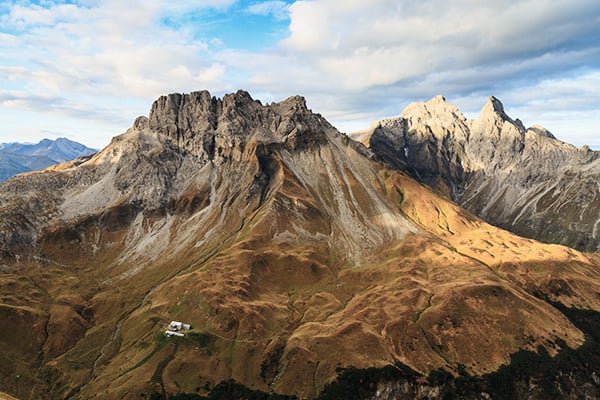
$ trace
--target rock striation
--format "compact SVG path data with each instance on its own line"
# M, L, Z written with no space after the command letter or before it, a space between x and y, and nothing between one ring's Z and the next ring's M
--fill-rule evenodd
M526 128L520 120L509 118L498 98L490 97L475 120L467 120L456 107L446 102L443 97L437 96L429 101L410 105L398 117L381 121L362 134L364 143L387 165L409 173L416 178L492 224L524 236L550 243L557 243L588 251L600 251L600 236L597 231L600 218L600 167L599 154L585 146L580 149L558 140L542 126Z

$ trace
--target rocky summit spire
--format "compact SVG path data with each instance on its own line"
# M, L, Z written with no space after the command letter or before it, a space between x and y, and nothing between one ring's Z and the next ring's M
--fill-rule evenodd
M522 122L518 119L514 120L505 113L503 105L496 97L490 96L488 100L481 110L477 118L473 121L472 128L472 132L475 137L482 133L486 136L495 136L500 135L517 138L517 140L521 141L526 130Z
M489 96L488 100L481 110L478 119L499 119L506 121L512 121L512 119L505 113L503 105L500 100L493 96Z
M430 102L441 103L445 103L446 101L445 97L443 95L439 94L435 96L430 100Z

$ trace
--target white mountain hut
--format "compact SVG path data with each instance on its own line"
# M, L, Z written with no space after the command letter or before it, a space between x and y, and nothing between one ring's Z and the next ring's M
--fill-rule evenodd
M169 329L173 331L187 330L191 329L191 325L178 321L171 321L171 323L169 325Z

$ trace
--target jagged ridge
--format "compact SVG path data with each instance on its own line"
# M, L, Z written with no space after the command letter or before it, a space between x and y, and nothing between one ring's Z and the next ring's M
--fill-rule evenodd
M581 150L558 140L540 125L526 129L520 120L513 120L505 113L502 102L491 96L475 120L467 120L456 107L447 103L440 95L427 102L411 104L396 118L383 120L362 135L362 141L368 145L380 159L394 168L405 171L487 221L521 235L550 243L561 243L581 250L600 251L600 237L597 230L600 219L599 154L584 146Z

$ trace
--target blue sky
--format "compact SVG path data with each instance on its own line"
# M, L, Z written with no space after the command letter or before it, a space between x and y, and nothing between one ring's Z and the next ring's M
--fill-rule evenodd
M0 1L0 142L29 141L65 136L93 147L103 148L112 137L124 132L138 115L147 115L153 100L162 94L206 89L217 96L243 88L263 102L280 101L294 94L304 95L309 106L345 133L361 129L382 118L398 115L407 104L442 94L469 117L474 117L490 95L498 97L511 117L521 119L525 125L544 125L560 139L578 145L588 144L600 150L600 2L596 0L369 0L260 1L212 0L149 0L134 3L120 0L40 1Z

